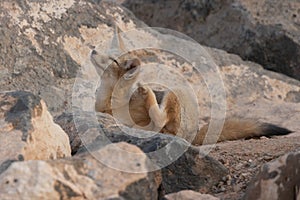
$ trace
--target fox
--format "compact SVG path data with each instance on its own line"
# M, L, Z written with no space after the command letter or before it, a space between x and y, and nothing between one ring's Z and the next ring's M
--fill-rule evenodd
M101 78L101 84L96 91L95 111L110 114L117 118L122 119L121 122L129 127L138 128L145 130L157 131L164 134L178 135L181 123L181 107L179 99L173 91L169 90L158 91L137 80L142 67L140 58L134 52L130 52L126 50L124 43L121 37L121 29L116 25L111 49L113 53L109 55L98 53L95 49L91 52L90 57L92 64L96 67ZM292 132L288 129L270 123L266 123L251 119L244 119L226 118L221 132L217 140L219 142L230 140L257 138L263 136L268 137L288 134ZM215 142L212 135L207 134L209 123L200 128L191 142L194 145L210 144ZM119 58L115 58L116 52L119 53L129 52L124 54ZM113 107L112 101L119 102L119 106ZM126 92L125 99L120 99ZM114 91L117 87L117 91Z

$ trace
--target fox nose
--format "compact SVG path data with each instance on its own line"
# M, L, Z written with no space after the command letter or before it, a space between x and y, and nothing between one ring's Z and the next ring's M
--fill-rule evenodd
M93 55L97 55L97 51L96 50L92 50L91 54Z

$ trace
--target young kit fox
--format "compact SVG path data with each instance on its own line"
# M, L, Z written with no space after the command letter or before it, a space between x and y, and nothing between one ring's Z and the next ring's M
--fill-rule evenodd
M101 76L101 84L96 93L96 100L95 107L96 111L112 114L118 119L122 119L121 122L130 127L136 127L147 130L151 130L176 135L180 127L181 117L181 109L179 101L174 92L170 91L156 91L149 87L137 81L141 68L141 60L130 52L123 56L119 59L115 59L113 55L103 55L94 50L91 52L91 60ZM292 132L290 130L267 123L263 123L253 120L225 119L224 127L217 141L233 140L245 138L250 138L263 136L284 135ZM126 53L126 50L120 34L119 28L117 26L113 42L117 41L117 45L112 50ZM207 124L198 131L192 143L195 145L202 145L209 125ZM114 107L111 102L114 101L118 102L124 106ZM133 85L137 82L137 89L133 91ZM206 145L210 141L209 136L205 140ZM129 101L125 99L120 99L124 94ZM132 94L131 96L125 95Z

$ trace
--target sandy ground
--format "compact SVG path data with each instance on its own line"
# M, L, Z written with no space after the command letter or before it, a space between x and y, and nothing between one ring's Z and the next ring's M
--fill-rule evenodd
M217 144L216 147L209 155L218 160L228 168L230 172L228 176L223 178L223 179L217 186L213 187L211 193L216 196L222 199L241 199L245 192L246 188L250 181L258 172L260 168L263 164L268 162L281 156L286 153L300 150L300 132L297 132L287 136L276 137L270 138L263 137L259 139L242 140L234 141L229 141Z

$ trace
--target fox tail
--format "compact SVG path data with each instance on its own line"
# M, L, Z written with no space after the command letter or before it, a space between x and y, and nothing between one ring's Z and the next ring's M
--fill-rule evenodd
M228 119L226 119L222 131L217 140L213 138L217 136L212 134L207 136L208 124L202 127L196 136L192 143L195 145L208 144L212 143L215 141L219 142L229 140L245 139L254 138L258 138L262 136L266 136L267 137L285 135L293 132L292 131L273 124L268 123L264 123L253 120Z

